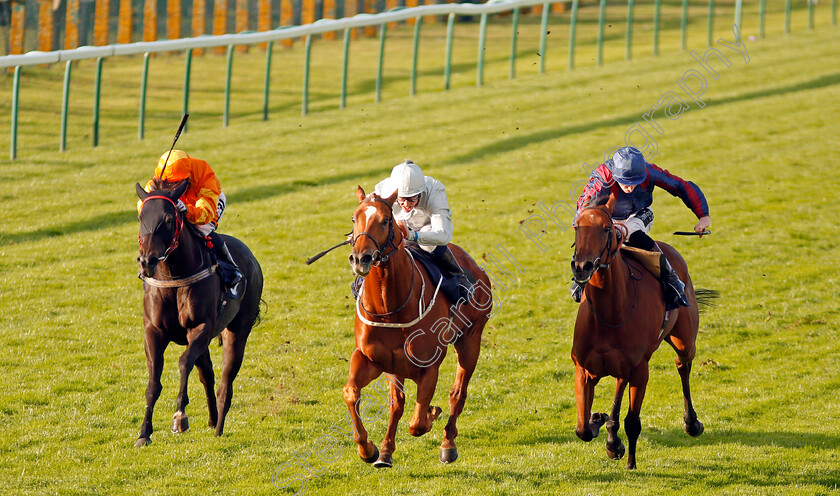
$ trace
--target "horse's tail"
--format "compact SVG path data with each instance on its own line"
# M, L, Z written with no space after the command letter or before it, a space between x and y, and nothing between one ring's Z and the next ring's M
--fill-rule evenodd
M260 303L257 308L252 326L253 327L257 326L261 323L262 311L263 304L267 310L268 306L268 305L265 300L261 298Z
M268 305L265 300L261 298L260 303L257 307L253 320L251 324L251 328L255 327L261 323L262 309L263 304L268 309ZM223 342L221 334L217 335L218 341L218 346L222 346Z
M716 304L715 300L720 299L720 293L716 290L699 288L695 290L695 296L698 306L698 310L702 311L707 308L715 306Z

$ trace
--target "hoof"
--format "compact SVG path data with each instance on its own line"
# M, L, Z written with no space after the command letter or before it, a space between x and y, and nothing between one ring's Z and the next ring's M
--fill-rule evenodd
M152 444L152 442L150 438L148 438L140 437L135 444L135 447L143 447Z
M605 413L592 413L590 419L589 423L593 426L597 426L598 429L603 426L609 420L609 416Z
M441 463L448 464L455 462L458 458L458 453L457 448L441 448L440 459Z
M189 427L188 415L176 413L173 418L171 429L172 433L181 433L187 431Z
M364 462L369 464L374 462L378 460L379 456L379 450L376 446L374 452L370 457L366 458L361 458Z
M381 453L377 460L372 464L376 468L391 468L393 465L392 455L389 453Z
M698 420L691 424L685 424L684 428L686 433L690 436L695 437L700 436L704 431L704 425Z
M619 439L612 447L608 441L606 449L609 459L618 460L622 458L625 454L625 448L622 442Z
M432 406L429 411L432 419L433 420L437 419L441 414L442 413L442 409L441 408L436 406Z

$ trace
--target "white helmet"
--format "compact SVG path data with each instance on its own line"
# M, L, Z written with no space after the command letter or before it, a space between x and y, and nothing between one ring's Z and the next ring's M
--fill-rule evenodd
M425 179L422 171L413 161L406 159L406 161L394 167L390 176L393 185L397 186L398 197L404 198L416 196L424 191L425 187Z

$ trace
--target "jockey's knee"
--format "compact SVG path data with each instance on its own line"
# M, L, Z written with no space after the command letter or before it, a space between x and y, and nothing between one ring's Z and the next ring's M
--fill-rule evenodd
M649 251L656 251L656 246L654 241L648 234L643 231L639 230L640 231L635 231L630 234L626 243L624 244L638 248Z

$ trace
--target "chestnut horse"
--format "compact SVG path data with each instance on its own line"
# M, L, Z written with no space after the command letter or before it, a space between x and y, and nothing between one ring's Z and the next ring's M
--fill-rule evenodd
M468 384L478 361L482 331L491 313L492 301L489 278L466 252L454 244L449 246L461 267L477 276L474 294L468 302L462 299L453 306L436 287L405 246L406 229L395 222L392 209L397 193L385 199L373 194L367 197L360 185L357 189L359 204L353 215L352 250L349 260L354 273L365 278L356 306L355 347L350 360L349 378L344 388L344 398L350 413L361 459L379 468L392 466L396 429L405 405L404 381L407 377L417 383L417 401L408 431L415 437L431 431L433 421L441 414L441 408L430 406L436 388L439 367L445 356L448 344L453 344L457 354L457 368L455 381L449 393L450 416L444 430L440 459L444 463L454 462L458 456L455 439L458 433L456 422L465 404ZM389 423L380 451L369 439L360 414L361 390L383 373L389 374Z
M140 276L144 281L144 312L145 350L149 377L146 392L146 411L136 446L141 447L151 443L153 408L160 394L164 352L170 341L187 347L179 359L180 385L171 431L182 432L190 428L185 409L188 403L187 386L189 373L196 365L206 393L209 412L209 425L218 437L222 434L226 415L230 407L233 392L232 383L240 369L248 336L259 317L263 278L260 265L246 246L234 238L223 235L230 252L243 274L240 299L223 301L224 287L221 279L215 272L208 249L202 245L203 241L186 229L184 215L175 206L188 185L186 181L172 184L156 179L148 193L137 183L136 190L143 204L140 214L139 253ZM223 370L218 394L214 394L214 373L208 346L212 338L220 335L223 346Z
M606 205L584 206L575 223L575 251L572 267L574 278L578 283L585 286L576 321L573 341L572 358L575 364L575 390L577 409L576 435L584 441L589 441L598 436L600 427L606 423L607 434L606 451L611 459L620 459L626 450L617 434L623 393L629 384L629 410L624 421L629 447L627 469L636 469L636 444L641 430L640 413L648 379L650 357L664 339L677 352L676 365L681 379L685 410L684 414L685 430L690 436L699 436L705 428L697 418L690 396L689 377L695 353L695 342L698 331L698 304L709 304L709 299L717 296L715 291L698 290L696 295L685 262L675 249L663 242L658 244L685 285L686 298L691 306L673 310L666 316L663 293L658 279L649 272L618 253L624 236L611 218L614 201L612 196ZM616 388L611 414L591 413L595 386L605 376L616 377Z

